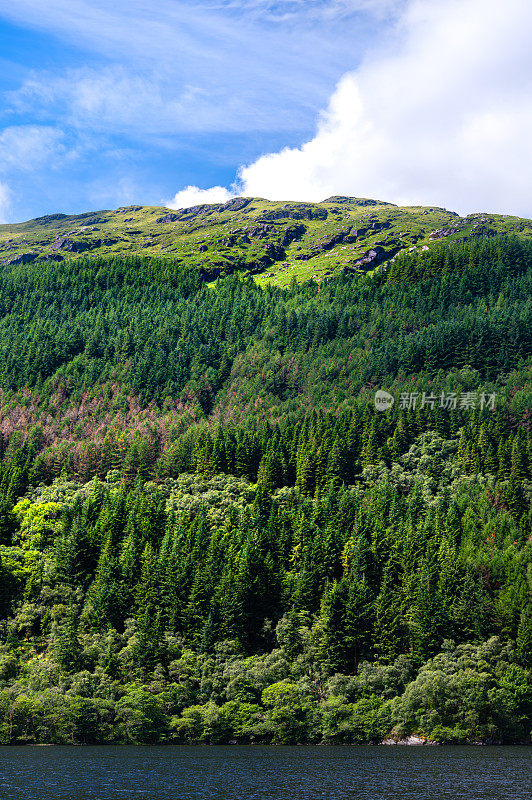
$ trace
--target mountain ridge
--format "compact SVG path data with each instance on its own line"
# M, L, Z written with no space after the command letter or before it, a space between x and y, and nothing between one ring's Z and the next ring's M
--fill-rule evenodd
M399 253L430 249L435 242L459 243L475 238L511 234L526 238L532 237L532 221L521 217L480 212L464 216L437 206L399 206L380 200L342 196L332 196L320 202L271 201L258 198L233 198L225 203L198 205L175 210L166 207L131 205L112 210L91 211L76 215L58 213L45 215L28 221L0 226L0 265L6 265L74 259L82 256L136 256L155 255L170 258L196 268L208 280L237 271L253 275L259 281L281 286L310 279L321 281L342 271L369 272Z

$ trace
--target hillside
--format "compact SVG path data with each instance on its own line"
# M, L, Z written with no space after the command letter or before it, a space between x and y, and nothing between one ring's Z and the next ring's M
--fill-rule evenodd
M100 213L118 241L104 244L99 231L81 231L65 218L27 222L22 257L11 250L0 271L0 743L372 743L414 735L435 742L530 742L532 713L532 248L526 221L488 216L463 220L446 212L336 200L316 206L245 201L245 207L188 209L181 220L155 221L170 212L152 208ZM398 234L401 219L403 250L382 270L359 262L369 247ZM267 248L292 259L298 278L329 273L326 280L295 281L279 264L258 262ZM136 213L136 229L153 232L154 248L125 252ZM374 402L378 389L395 400L381 411ZM24 226L9 226L11 240Z
M152 255L163 256L197 269L208 279L238 271L259 276L259 280L281 286L288 285L293 278L299 281L312 278L322 280L343 270L368 272L401 251L423 250L442 240L455 243L501 234L514 234L528 238L532 237L532 222L515 217L481 213L460 217L456 213L439 208L401 207L374 200L332 196L321 203L272 202L255 198L236 198L224 204L204 205L175 211L159 207L127 206L114 211L101 211L75 215L54 214L23 223L0 226L0 264L33 263L78 258L82 256Z

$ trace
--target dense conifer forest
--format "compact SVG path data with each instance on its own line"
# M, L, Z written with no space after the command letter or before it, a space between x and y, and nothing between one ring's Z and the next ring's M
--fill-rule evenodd
M415 735L437 742L530 742L532 699L532 241L494 236L400 255L372 275L345 273L320 281L274 288L237 273L213 282L173 258L79 257L73 261L5 264L0 275L0 743L174 742L370 743ZM375 391L386 390L396 401L385 412L375 409Z

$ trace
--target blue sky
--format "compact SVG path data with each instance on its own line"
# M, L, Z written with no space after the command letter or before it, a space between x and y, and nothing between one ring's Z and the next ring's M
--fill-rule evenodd
M190 183L203 189L214 185L231 186L240 167L253 162L262 154L299 145L313 135L317 118L344 72L355 69L375 40L391 31L400 3L386 0L213 0L187 1L103 0L0 0L0 195L0 209L4 221L15 221L57 211L76 213L95 208L111 208L128 203L162 204Z
M58 211L73 213L134 203L182 206L221 200L237 194L282 199L319 201L332 194L379 198L402 204L440 205L463 213L490 210L532 217L532 49L532 5L521 0L327 0L59 0L0 0L0 221L16 221Z

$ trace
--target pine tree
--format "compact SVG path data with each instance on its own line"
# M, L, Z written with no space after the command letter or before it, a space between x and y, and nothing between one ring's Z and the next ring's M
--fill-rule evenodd
M526 449L526 444L523 436L518 434L514 438L511 451L511 475L518 481L522 481L528 477L528 473Z
M518 629L516 646L518 655L521 662L525 667L532 668L532 615L529 608L522 610Z
M390 561L384 572L380 591L375 601L374 614L374 650L380 660L387 662L393 661L405 648L405 625L403 617L401 593L396 584L396 566Z
M511 460L508 445L503 438L501 439L498 446L498 469L497 476L499 480L503 481L509 479L511 472Z
M57 662L65 672L77 672L81 663L81 645L78 636L78 631L77 618L74 607L71 604L64 619L56 625L54 635L54 645L55 657Z

